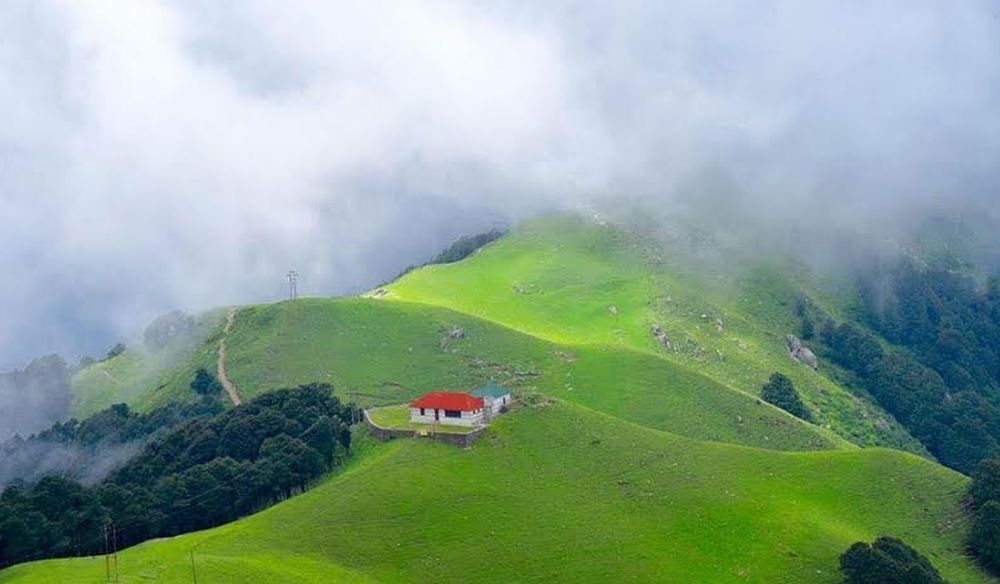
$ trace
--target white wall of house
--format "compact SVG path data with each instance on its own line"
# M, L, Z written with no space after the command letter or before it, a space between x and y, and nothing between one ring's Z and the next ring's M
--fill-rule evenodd
M424 408L421 415L421 408L411 407L410 410L411 413L410 418L411 422L432 424L437 423L454 425L471 426L477 424L482 423L484 416L483 410L471 411L462 411L459 418L446 417L443 409L438 410L438 419L435 418L435 412L434 408Z
M483 398L484 400L485 406L493 416L498 415L502 407L511 405L511 394L504 394L506 395L496 398L490 397L488 396Z

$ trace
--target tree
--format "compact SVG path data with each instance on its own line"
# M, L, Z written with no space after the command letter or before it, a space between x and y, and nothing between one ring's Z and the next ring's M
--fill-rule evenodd
M992 458L981 461L972 475L972 482L970 486L969 493L973 506L977 509L990 501L995 501L1000 502L1000 459L996 458Z
M978 559L980 563L995 575L1000 575L1000 502L994 501L988 501L976 513L969 535L968 546Z
M812 319L805 315L802 320L800 333L802 340L810 340L814 338L815 334L815 327Z
M354 405L340 403L329 384L316 383L272 392L226 411L217 400L202 399L198 403L169 405L140 415L119 403L81 422L60 423L42 433L37 439L80 446L129 442L156 434L137 453L95 487L84 486L65 477L47 476L31 486L17 480L0 493L0 567L40 550L36 558L99 553L101 527L109 520L129 526L119 543L129 546L153 537L169 536L230 521L306 489L319 476L342 461L349 448Z
M122 354L127 350L127 346L123 343L119 342L109 349L106 355L105 360L109 360L114 358Z
M898 539L883 536L878 538L871 544L860 542L853 544L840 558L840 568L845 577L843 584L946 584L928 559Z
M799 395L790 379L781 373L774 373L766 384L762 387L761 394L762 399L774 405L783 409L793 415L807 421L812 421L811 413L801 400Z
M210 373L204 368L200 368L196 371L195 376L190 385L191 389L200 395L207 396L211 396L216 395L222 392L223 388L220 382Z

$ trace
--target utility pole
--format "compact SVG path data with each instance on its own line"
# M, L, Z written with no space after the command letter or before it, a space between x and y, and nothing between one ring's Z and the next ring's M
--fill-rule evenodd
M117 551L117 530L116 525L112 522L111 524L112 540L113 568L114 567L115 582L119 582L118 558Z
M106 569L106 582L111 582L111 573L109 535L109 526L106 522L103 527L104 541L104 550Z
M192 575L194 584L198 584L198 581L195 564L194 560L193 549L189 550Z
M293 268L287 273L287 277L289 282L289 295L290 299L296 299L298 296L297 282L298 274Z

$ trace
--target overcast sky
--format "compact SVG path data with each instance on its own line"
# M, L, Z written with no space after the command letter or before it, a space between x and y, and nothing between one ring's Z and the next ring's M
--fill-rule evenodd
M1000 27L995 2L974 0L670 2L316 2L312 0L4 0L0 6L0 369L47 351L92 352L139 330L153 316L175 307L190 309L280 297L288 267L298 269L306 292L331 294L362 290L460 235L556 207L585 207L593 200L624 194L667 203L682 189L697 191L705 173L723 176L751 213L828 225L881 221L906 210L947 207L959 199L996 200L1000 153Z

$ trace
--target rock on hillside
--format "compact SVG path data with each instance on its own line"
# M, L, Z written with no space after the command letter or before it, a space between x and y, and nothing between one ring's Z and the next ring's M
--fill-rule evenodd
M815 354L806 346L802 342L796 335L788 334L786 337L786 343L790 356L797 361L806 364L814 370L818 370L818 360Z

